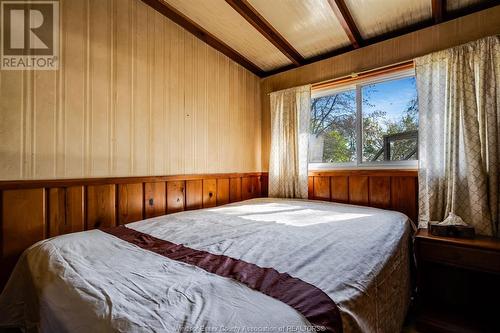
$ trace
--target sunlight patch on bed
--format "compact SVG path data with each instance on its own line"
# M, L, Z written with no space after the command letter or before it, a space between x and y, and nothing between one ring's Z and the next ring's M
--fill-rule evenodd
M268 203L264 204L249 204L234 206L230 206L214 208L210 209L209 211L231 215L254 213L282 212L283 211L300 209L300 206L292 205L288 204L272 203Z
M341 213L310 209L298 209L300 210L295 210L266 214L252 214L241 216L240 217L244 219L262 222L274 222L276 223L302 227L306 226L351 220L354 219L370 216L370 214L348 213Z

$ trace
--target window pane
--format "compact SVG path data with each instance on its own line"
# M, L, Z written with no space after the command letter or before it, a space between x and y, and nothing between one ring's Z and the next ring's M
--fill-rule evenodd
M418 108L416 86L414 76L363 86L361 91L363 100L362 106L363 122L363 162L410 160L418 159Z
M342 163L356 161L356 127L355 123L356 113L356 94L355 90L351 90L312 99L311 118L311 124L309 146L309 161L315 163Z

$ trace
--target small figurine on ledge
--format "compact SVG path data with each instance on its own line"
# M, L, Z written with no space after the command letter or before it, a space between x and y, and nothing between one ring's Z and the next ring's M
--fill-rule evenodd
M474 238L475 234L474 228L466 224L461 217L452 212L450 212L447 218L441 222L429 222L429 231L432 235L439 236L451 237L466 238Z

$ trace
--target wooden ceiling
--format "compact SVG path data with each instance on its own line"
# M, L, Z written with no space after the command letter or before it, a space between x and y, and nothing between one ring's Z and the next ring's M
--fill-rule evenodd
M499 0L141 0L145 3L183 27L205 42L229 57L257 75L263 77L317 61L452 19L500 4Z

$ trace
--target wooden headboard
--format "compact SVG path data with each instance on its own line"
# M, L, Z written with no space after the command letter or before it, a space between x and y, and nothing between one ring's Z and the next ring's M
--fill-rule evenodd
M404 213L416 223L418 215L418 170L395 170L387 169L385 170L352 170L318 171L309 172L309 198L313 199L355 204L394 210Z
M179 211L210 207L267 195L267 173L229 173L218 174L107 178L8 181L0 181L1 214L0 227L1 242L0 247L0 264L2 268L0 274L0 291L3 286L20 254L28 247L40 240L58 235L97 228L114 226Z

